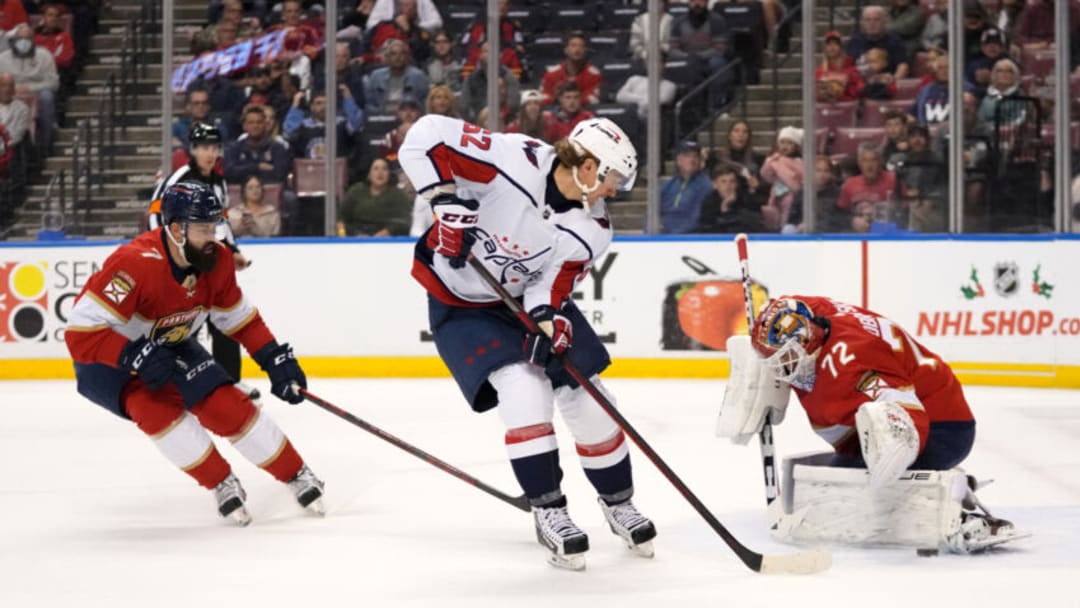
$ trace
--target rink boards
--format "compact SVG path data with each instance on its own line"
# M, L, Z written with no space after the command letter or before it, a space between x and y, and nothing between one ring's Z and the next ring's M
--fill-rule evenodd
M954 365L964 382L1002 385L1080 387L1080 275L1073 267L1080 258L1080 238L1062 235L1029 237L967 237L894 239L750 237L750 265L759 304L768 296L802 293L824 295L878 310ZM410 276L413 243L409 239L245 240L241 246L254 263L238 280L278 337L293 344L309 375L344 377L426 377L447 375L427 332L426 296ZM729 238L699 237L666 238L623 237L617 240L575 292L575 301L608 345L615 362L607 375L629 377L725 377L729 369L723 347L726 336L746 330L735 245ZM64 378L72 375L63 340L67 313L86 280L118 243L0 245L0 378ZM244 372L259 373L253 363Z

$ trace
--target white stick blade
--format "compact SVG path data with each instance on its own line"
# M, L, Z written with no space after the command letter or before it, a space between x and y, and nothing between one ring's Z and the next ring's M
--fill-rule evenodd
M817 550L788 554L764 555L760 572L764 574L813 574L824 571L830 568L832 563L832 553L826 550Z

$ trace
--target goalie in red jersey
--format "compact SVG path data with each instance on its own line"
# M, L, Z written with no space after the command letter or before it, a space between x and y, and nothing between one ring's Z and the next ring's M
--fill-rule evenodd
M955 468L969 455L975 439L975 421L960 384L947 364L892 321L867 309L821 297L787 296L770 301L758 316L748 336L735 336L728 341L732 370L716 433L742 444L760 431L767 414L774 423L782 422L792 388L816 433L832 445L834 451L785 461L782 513L774 513L777 535L795 541L822 540L871 544L896 544L964 552L977 551L1020 536L1011 523L973 510L981 506L974 496L975 480Z
M235 387L231 377L193 337L207 319L244 346L270 377L273 394L293 404L303 400L296 387L306 388L306 379L288 344L279 344L237 284L232 251L216 240L215 229L225 212L221 201L209 186L200 182L181 182L168 187L162 199L162 227L144 233L109 256L74 303L64 337L74 362L78 391L93 402L134 423L149 436L168 459L215 495L220 515L244 526L250 522L244 490L206 431L228 438L243 456L289 486L300 505L321 515L322 485L268 414L256 408L248 395Z

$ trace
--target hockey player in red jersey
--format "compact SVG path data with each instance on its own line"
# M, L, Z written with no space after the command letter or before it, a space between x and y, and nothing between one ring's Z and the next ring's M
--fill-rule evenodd
M220 515L244 526L250 522L245 492L206 431L228 438L243 456L289 486L302 506L322 515L322 485L268 414L256 408L248 396L234 386L231 378L192 337L208 319L229 336L241 343L270 377L273 394L293 404L303 401L296 387L306 388L306 379L288 344L278 344L258 312L237 287L232 251L215 240L215 228L222 220L224 207L211 188L200 182L180 182L167 188L162 200L162 227L143 234L117 249L91 278L73 306L65 336L75 367L78 391L93 402L134 423L151 438L166 457L204 487L213 491Z
M949 366L892 321L867 309L821 297L794 295L771 300L756 319L749 336L735 337L728 341L733 371L721 410L718 433L741 444L758 432L767 413L775 424L783 419L790 389L794 390L815 432L833 446L833 453L802 459L801 464L850 469L852 478L836 471L813 478L814 488L856 479L856 492L878 502L877 513L883 512L881 501L898 500L908 470L947 472L958 466L971 451L975 436L975 421L959 383ZM965 475L955 475L938 485L957 497L951 522L938 529L940 546L964 553L1015 538L1010 522L971 511L977 504L971 487L945 487L954 480L975 486ZM833 539L905 544L905 534L877 529L866 534L842 531ZM803 500L813 492L794 485L799 480L784 479L788 489L798 488ZM787 532L814 519L812 515L793 522L789 517ZM809 467L795 477L808 479L821 472ZM812 533L827 540L833 531L815 528ZM927 545L933 534L920 536L914 544ZM786 507L792 507L791 496L786 496ZM928 517L942 519L939 511Z
M513 471L532 506L537 540L551 551L552 565L581 570L589 544L587 535L571 520L560 483L562 476L553 420L556 407L571 431L584 472L595 489L608 526L638 554L651 556L655 526L636 509L628 443L619 427L565 371L554 353L563 354L602 391L598 375L611 363L606 349L571 297L572 291L610 244L613 235L603 199L633 186L637 165L636 151L624 132L607 118L581 121L568 137L551 146L524 135L495 133L456 119L429 114L416 123L405 138L398 158L418 192L429 200L437 222L416 244L413 275L428 292L430 327L439 353L471 407L480 413L495 407L506 428L504 440ZM545 333L531 335L474 268L466 263L470 253L517 298Z

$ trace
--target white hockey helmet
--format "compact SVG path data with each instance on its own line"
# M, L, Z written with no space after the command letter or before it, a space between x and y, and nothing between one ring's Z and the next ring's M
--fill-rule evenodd
M632 190L636 177L638 161L636 151L629 138L621 128L608 118L592 118L580 122L566 139L575 146L579 153L586 151L599 161L597 185L591 190L600 185L610 170L616 171L621 177L618 187L623 191ZM586 190L579 182L578 187Z

